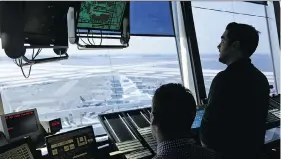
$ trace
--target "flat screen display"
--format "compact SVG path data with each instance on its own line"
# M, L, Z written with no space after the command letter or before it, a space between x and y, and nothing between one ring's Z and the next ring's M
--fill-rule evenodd
M61 119L59 118L51 121L50 122L50 126L51 132L57 132L62 129Z
M25 135L38 131L38 127L36 115L34 111L28 111L26 112L21 112L17 114L9 115L5 116L5 120L6 122L9 135L9 137L10 139Z
M46 143L48 151L48 153L51 157L53 159L84 159L95 159L97 149L96 148L96 142L95 137L92 126L87 126L89 127L86 127L63 133L56 135L46 137Z
M202 118L204 114L204 110L197 110L196 115L196 116L192 125L192 128L199 128L201 125Z
M81 2L80 12L79 14L77 28L81 28L99 30L105 30L120 31L120 27L123 21L124 14L127 2L123 1L83 1L85 2Z

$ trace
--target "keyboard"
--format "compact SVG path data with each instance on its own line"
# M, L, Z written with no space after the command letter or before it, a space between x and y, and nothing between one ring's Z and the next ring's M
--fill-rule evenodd
M22 144L24 145L21 145L15 148L9 150L1 154L0 155L0 159L34 159L32 154L31 153L27 144Z
M145 127L147 128L142 128L138 129L138 131L144 139L148 144L152 150L156 153L157 151L157 142L154 137L153 138L152 132L150 127Z
M138 159L150 156L152 155L150 151L149 150L144 148L142 144L136 139L132 140L131 140L123 142L116 143L116 147L118 148L118 151L123 153L127 159Z

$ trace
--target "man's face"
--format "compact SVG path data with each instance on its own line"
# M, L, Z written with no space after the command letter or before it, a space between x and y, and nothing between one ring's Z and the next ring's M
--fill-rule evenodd
M233 44L230 44L230 42L227 37L228 31L226 30L221 37L221 41L219 45L216 47L218 48L220 53L219 55L220 57L219 56L219 61L224 64L225 64L235 56L236 51L234 47L233 48Z

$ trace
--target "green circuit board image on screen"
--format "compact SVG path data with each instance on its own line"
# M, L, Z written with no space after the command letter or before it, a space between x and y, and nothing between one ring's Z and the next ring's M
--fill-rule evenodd
M81 3L80 12L79 14L77 28L83 28L97 30L104 30L119 31L123 20L124 13L126 6L126 2L114 1L85 1Z

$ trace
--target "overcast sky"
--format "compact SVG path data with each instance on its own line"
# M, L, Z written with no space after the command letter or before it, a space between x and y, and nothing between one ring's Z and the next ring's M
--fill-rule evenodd
M261 32L260 36L260 40L258 48L256 52L258 54L269 54L269 46L267 28L266 23L266 19L263 17L256 17L259 16L265 16L265 11L263 6L249 3L241 2L207 2L193 1L192 4L193 6L227 11L231 11L256 15L256 16L241 15L216 11L196 8L193 8L193 11L197 37L198 40L199 50L201 54L218 54L217 46L220 41L220 37L228 23L233 21L238 22L250 24L256 28ZM120 50L84 50L82 51L77 49L76 45L70 45L68 51L70 55L77 54L93 54L115 53L122 54L156 54L176 54L176 47L174 38L141 37L131 37L130 44L128 48ZM53 54L53 51L48 49L43 49L41 54ZM4 50L2 48L0 51L0 56L5 56ZM161 29L161 26L158 27Z

